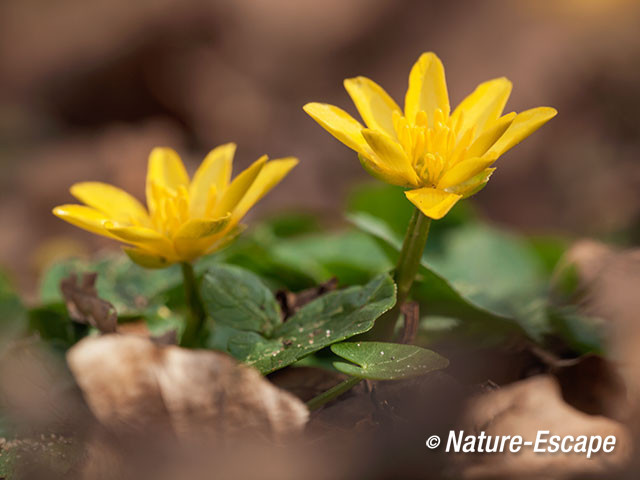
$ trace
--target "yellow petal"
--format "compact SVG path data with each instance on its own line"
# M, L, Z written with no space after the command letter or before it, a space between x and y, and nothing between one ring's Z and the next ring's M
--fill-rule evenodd
M405 115L410 122L414 124L416 116L419 111L425 111L430 124L433 125L434 113L437 109L441 109L447 119L450 112L450 107L444 69L443 65L439 58L432 52L422 54L412 68L409 77L409 84L405 99Z
M175 262L165 257L148 252L137 248L123 247L124 251L133 262L143 267L155 269L168 267Z
M200 217L204 215L206 210L210 190L212 185L216 188L216 191L221 192L227 187L231 178L231 168L233 164L233 156L236 151L236 143L228 143L212 149L202 163L194 175L189 188L191 215L195 217Z
M105 222L105 229L112 234L118 239L124 242L139 246L143 246L147 249L166 256L173 256L173 251L172 244L168 238L155 230L149 228L136 226L124 226L116 224L112 222Z
M396 102L391 98L383 88L368 78L361 76L344 80L344 86L365 123L369 128L382 131L395 138L395 131L392 118L393 111L401 112Z
M148 214L144 206L134 197L120 188L101 182L81 182L73 185L70 189L72 195L87 205L96 209L115 220L120 222L149 225L150 221Z
M491 176L496 169L494 168L487 168L465 182L464 182L453 187L447 189L447 191L460 195L464 198L468 198L469 196L473 195L481 190L485 187Z
M298 159L291 157L279 159L269 161L261 170L255 180L251 185L238 203L233 211L233 221L238 222L244 217L251 207L256 203L288 174L288 172L298 164Z
M406 191L405 195L416 207L420 209L423 214L432 219L437 220L445 216L449 211L463 196L451 193L438 189L428 187L419 189Z
M493 156L498 157L510 149L524 139L533 133L557 114L556 109L549 107L538 107L519 113L505 132L494 144L487 152L484 156Z
M213 217L220 217L232 212L251 186L265 165L268 159L267 155L263 155L235 178L224 192L221 199L216 205L212 214Z
M208 219L202 218L189 220L179 228L174 237L174 244L177 254L188 261L203 255L212 242L216 241L216 235L222 232L228 225L232 215L228 214L226 216L216 219Z
M55 215L71 224L93 233L112 238L116 238L104 228L105 223L110 220L105 214L91 207L80 205L67 204L58 206L53 209L54 216Z
M472 144L467 152L467 156L472 157L478 157L484 155L487 151L504 133L511 124L516 116L516 112L512 112L501 117L490 125L488 125Z
M304 111L308 114L337 139L348 147L359 153L370 154L370 149L362 136L361 132L364 126L345 111L332 105L320 103L308 103L303 107Z
M198 218L189 220L182 225L175 234L174 240L189 241L201 240L202 239L220 232L228 225L230 218L230 213L225 216L216 219Z
M177 153L171 148L153 148L149 158L146 182L146 195L148 208L152 215L158 207L160 203L160 199L155 197L158 190L152 187L153 184L163 187L171 191L177 191L180 186L189 187L189 177L181 160Z
M386 183L403 187L415 187L418 185L410 184L408 182L404 175L399 174L399 173L388 168L378 160L375 160L376 156L366 157L362 154L358 154L358 158L363 168L372 176Z
M129 242L160 242L163 240L169 240L160 233L155 230L149 228L136 226L123 226L109 221L105 223L105 229L120 239Z
M438 182L438 188L442 189L446 189L462 183L470 179L491 165L497 158L483 157L475 157L462 160L447 170Z
M415 186L419 185L419 179L407 155L399 143L392 138L385 134L374 130L366 129L361 133L375 154L372 158L377 167L381 167L395 176L402 179L405 185Z
M458 136L462 136L469 129L475 126L477 135L481 133L486 125L490 124L499 118L503 111L512 89L512 83L506 78L502 77L485 82L481 84L468 96L461 102L452 115L452 120L455 125L459 120L459 118L462 114L462 121Z

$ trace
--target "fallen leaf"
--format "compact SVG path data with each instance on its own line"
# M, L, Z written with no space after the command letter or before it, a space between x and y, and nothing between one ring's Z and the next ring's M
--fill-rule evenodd
M240 364L225 354L211 351L183 349L175 346L162 346L146 338L130 335L106 335L86 338L73 347L67 354L68 364L91 410L102 425L116 434L170 432L180 440L193 442L200 438L211 439L257 433L273 439L283 439L302 431L308 418L308 410L300 400L274 386L254 369Z
M77 275L73 274L63 279L60 283L60 288L62 292L67 309L72 320L79 323L88 324L96 328L103 333L112 333L116 331L117 321L117 314L112 304L98 297L97 291L95 285L97 273L86 273L81 276L79 283Z
M608 335L608 350L616 375L621 375L625 388L611 388L610 385L617 382L616 378L607 381L600 390L604 398L600 402L607 407L607 414L616 418L630 419L636 432L640 432L640 410L629 411L631 405L640 405L640 381L638 375L640 368L640 353L638 346L640 339L640 325L637 320L640 309L640 297L637 290L640 283L640 249L616 250L599 242L584 240L575 244L566 254L566 265L573 265L577 272L582 295L582 308L586 313L603 319ZM598 381L602 384L602 379L598 376Z
M462 453L456 455L461 477L467 479L491 478L496 479L572 478L576 475L611 473L615 469L623 467L630 458L631 448L631 434L624 425L605 417L588 415L575 409L564 402L557 382L551 375L540 375L510 385L501 389L480 395L471 400L461 425L466 435L478 435L482 430L487 436L520 435L526 441L535 441L538 430L547 430L553 435L576 437L580 435L605 437L612 435L616 437L616 446L612 453L597 452L587 459L586 454L576 453L541 454L524 447L517 454L505 453L485 453L481 455Z

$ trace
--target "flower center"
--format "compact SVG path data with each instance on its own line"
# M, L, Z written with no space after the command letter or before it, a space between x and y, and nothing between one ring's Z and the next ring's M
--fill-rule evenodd
M152 187L154 191L153 193L156 200L156 207L151 214L153 224L156 230L168 237L172 238L182 224L189 220L190 216L189 203L189 193L186 187L181 184L176 191L154 183Z
M393 118L394 127L399 142L410 160L415 171L425 185L436 186L439 180L445 172L463 158L469 147L474 135L474 128L468 130L461 136L462 114L454 118L445 116L441 109L435 109L432 125L429 125L428 117L424 111L418 111L414 123L410 123L407 118L394 111Z

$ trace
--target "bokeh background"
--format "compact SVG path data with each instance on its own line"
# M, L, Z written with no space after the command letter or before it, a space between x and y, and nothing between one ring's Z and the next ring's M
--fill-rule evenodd
M302 164L251 215L259 217L284 209L313 211L336 225L350 185L367 178L353 153L334 140L301 110L307 101L328 101L355 113L341 83L344 78L361 74L371 77L402 102L409 69L422 51L435 51L445 63L452 105L457 103L481 81L505 75L515 83L508 111L548 104L557 108L560 115L533 137L503 157L489 186L472 200L487 219L527 233L559 233L574 237L588 235L626 244L637 243L640 236L640 41L640 3L634 0L429 1L423 0L91 0L2 0L0 10L0 264L13 272L26 292L33 289L39 268L55 254L117 246L62 223L50 213L52 206L72 200L67 189L76 180L99 180L114 183L142 198L147 154L154 145L176 147L192 171L210 148L227 141L237 141L236 172L265 152L272 156L296 155Z

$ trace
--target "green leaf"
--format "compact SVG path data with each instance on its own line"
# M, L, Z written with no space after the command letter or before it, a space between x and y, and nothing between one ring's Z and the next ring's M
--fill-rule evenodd
M606 330L605 325L602 319L595 317L590 317L580 313L575 307L568 306L550 308L549 316L555 332L578 354L583 354L594 353L600 355L606 355Z
M272 293L262 282L258 276L246 270L231 265L217 265L210 268L205 274L203 280L202 296L208 312L215 322L244 331L251 331L260 333L265 336L270 336L276 326L282 323L280 307Z
M351 285L364 283L381 272L389 270L393 266L381 246L369 236L357 231L347 231L336 233L308 236L300 238L278 242L271 250L272 257L279 263L290 267L297 266L303 266L307 272L311 272L316 283L320 283L336 276L342 284Z
M198 265L218 263L234 264L255 272L272 288L286 288L293 291L309 288L333 277L338 277L343 285L358 285L366 282L379 273L388 270L392 265L380 244L369 236L352 229L342 232L320 233L300 227L287 229L277 222L272 221L257 226L224 251L219 254L201 260Z
M225 267L214 269L205 274L202 284L203 299L207 310L216 324L207 342L210 348L226 351L237 359L253 366L265 374L289 365L308 355L336 342L367 331L372 328L375 320L395 304L395 285L388 274L379 275L364 286L356 286L326 294L304 306L284 323L279 323L273 328L263 328L264 325L274 325L272 299L266 298L266 291L257 285L258 279L247 272L241 273ZM228 272L233 272L235 283L234 288L246 294L232 295L219 287L231 280ZM221 290L225 294L222 300L214 298ZM244 315L249 315L249 319L241 320ZM258 292L252 297L248 292ZM221 304L225 307L219 310Z
M559 262L569 247L569 242L566 238L551 236L535 236L526 239L533 252L538 258L543 266L547 274L551 275L554 271Z
M147 309L144 314L144 320L148 329L152 336L157 337L161 336L173 330L177 331L177 336L179 339L185 326L185 324L183 316L177 313L166 305L160 305L158 306Z
M63 304L52 304L35 308L29 311L29 327L31 331L37 331L41 339L45 340L52 346L65 350L89 333L89 326L73 322L70 318Z
M433 252L427 248L422 262L425 267L448 279L454 289L473 304L499 316L512 317L521 311L521 307L544 295L545 284L542 266L528 248L526 244L514 236L482 225L467 225L447 233L442 252Z
M375 380L397 380L422 375L435 370L446 368L449 363L447 359L432 351L413 345L377 342L345 342L332 345L331 349L333 353L353 363L339 362L334 362L334 368L346 374L361 378Z
M353 189L347 200L347 211L361 213L378 219L390 228L392 232L398 235L403 235L411 217L413 210L412 204L406 200L403 188L382 184L378 182L360 185Z
M151 270L140 267L133 263L124 254L108 254L93 260L71 259L56 263L43 276L40 286L40 298L43 303L52 303L63 302L59 286L62 279L73 273L98 272L96 287L99 296L113 304L120 316L137 316L142 314L153 301L155 296L180 283L181 279L179 268L175 266L160 270Z
M477 318L483 321L490 321L497 325L507 320L523 330L531 337L539 340L548 330L545 308L547 303L544 267L525 241L514 236L475 222L442 231L436 243L430 236L422 261L418 279L413 290L414 297L428 304L430 314ZM361 229L381 240L391 247L394 261L402 245L402 240L384 221L365 213L353 213L348 216L349 220Z

